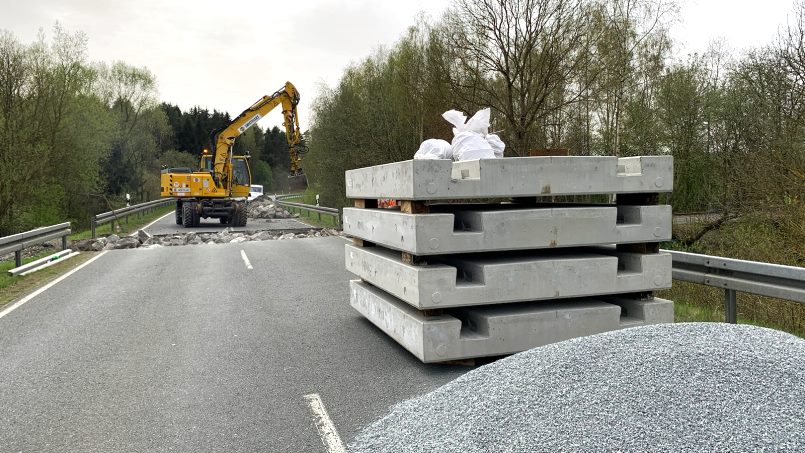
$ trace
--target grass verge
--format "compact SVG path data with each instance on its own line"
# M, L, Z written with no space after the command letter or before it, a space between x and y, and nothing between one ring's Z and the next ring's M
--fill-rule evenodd
M4 262L0 263L0 309L12 302L21 298L87 261L99 252L81 252L81 254L70 259L34 273L25 276L13 277L6 271L14 267L14 263ZM32 258L23 261L28 262L32 261L37 258Z
M319 213L297 208L284 206L283 208L293 213L298 213L300 216L299 220L316 227L327 228L338 228L336 217L326 214L321 214ZM302 196L302 198L294 199L287 201L312 205L316 205L316 194L310 190L297 194Z
M721 228L708 232L690 247L682 247L679 242L663 244L661 248L676 249L696 253L795 266L805 266L805 209L799 204L780 207L772 211L749 213L724 224ZM737 297L738 318L739 322L782 330L805 338L805 304L738 292ZM659 292L658 296L673 300L677 306L676 313L677 321L724 321L724 290L675 280L671 290ZM674 225L674 236L682 238L693 234L703 226L699 224Z
M15 267L14 261L6 261L0 262L0 308L30 293L86 261L96 254L96 252L82 252L81 254L68 260L25 276L12 277L7 271ZM115 234L126 235L136 231L146 225L174 210L172 206L157 209L141 216L137 214L131 215L128 221L124 220L115 223ZM91 238L91 229L73 233L67 238L72 241ZM54 253L59 249L50 249L38 255L22 259L24 264ZM111 224L106 224L98 227L97 236L112 234Z
M141 216L140 214L133 214L127 219L123 219L115 222L115 229L114 233L120 235L126 235L136 231L140 228L174 210L174 206L167 206L156 209L154 212L145 213ZM76 240L87 239L91 237L91 230L84 230L71 234L69 237L70 240ZM112 223L107 223L97 227L96 235L101 236L112 234Z
M333 216L325 214L321 214L319 218L319 213L309 211L302 209L287 207L283 207L290 212L297 213L300 215L299 220L310 225L323 228L337 228L336 218Z

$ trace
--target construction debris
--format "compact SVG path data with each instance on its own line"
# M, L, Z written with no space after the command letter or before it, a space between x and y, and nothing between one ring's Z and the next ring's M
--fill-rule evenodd
M72 242L71 247L76 250L87 251L94 251L145 247L176 246L210 244L238 243L256 241L297 239L315 237L337 236L341 234L338 230L330 229L312 229L301 232L289 232L281 230L273 231L234 231L230 228L226 228L218 232L200 233L194 232L155 236L141 230L131 236L120 238L115 235L93 239L89 239Z
M299 218L298 214L291 213L280 206L277 206L273 200L266 195L262 195L249 202L247 209L247 215L249 218L272 219L276 219Z

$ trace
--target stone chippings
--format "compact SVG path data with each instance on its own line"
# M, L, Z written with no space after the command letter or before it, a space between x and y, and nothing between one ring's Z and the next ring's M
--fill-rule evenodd
M752 326L709 323L688 323L645 326L574 339L529 350L479 368L434 391L394 406L388 415L363 429L348 448L348 452L442 452L675 451L805 451L805 340L782 332Z

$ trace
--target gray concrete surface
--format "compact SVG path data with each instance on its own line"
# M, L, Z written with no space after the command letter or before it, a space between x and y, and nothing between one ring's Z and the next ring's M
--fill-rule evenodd
M174 213L172 213L145 229L149 233L153 235L164 235L180 233L197 232L219 232L228 226L221 225L218 219L201 219L199 227L186 228L175 223ZM233 231L252 231L275 230L304 230L312 228L312 227L295 219L257 219L249 218L245 227L229 227Z
M350 282L350 304L359 312L424 363L509 354L573 338L629 327L674 321L673 302L657 298L648 301L626 300L620 297L606 298L591 298L446 309L443 314L429 315L366 283L355 280Z
M347 244L345 252L346 269L364 280L419 309L427 309L499 303L652 291L671 288L672 262L669 253L652 254L620 253L610 249L555 250L556 253L540 252L456 255L431 257L425 266L404 264L399 252L379 247L357 247Z
M428 200L472 198L621 193L669 192L673 184L673 158L669 156L651 156L620 158L607 156L572 156L568 157L533 157L492 159L458 162L447 160L412 160L347 171L345 175L346 193L348 198L382 198Z
M503 208L454 207L450 213L406 214L391 210L344 208L343 213L343 231L347 234L395 249L419 255L426 255L548 248L623 243L658 242L671 239L671 207L666 205L650 206L617 206L534 208L509 209L505 204Z
M384 414L390 405L433 389L470 370L466 367L423 365L349 307L348 273L343 267L344 239L327 238L111 251L0 319L0 451L96 452L131 451L325 452L303 395L318 392L344 441L349 442L358 429ZM240 251L245 251L254 270L247 270Z

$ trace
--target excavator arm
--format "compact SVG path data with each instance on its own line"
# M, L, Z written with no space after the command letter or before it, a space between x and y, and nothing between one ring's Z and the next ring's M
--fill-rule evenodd
M265 96L244 111L225 128L214 135L214 156L213 171L215 175L226 176L226 179L231 181L231 166L227 164L232 154L232 149L235 139L275 108L281 105L284 118L284 124L291 160L291 174L296 175L301 173L298 154L295 149L301 138L297 108L300 99L299 94L293 84L286 82L285 86L271 95Z

